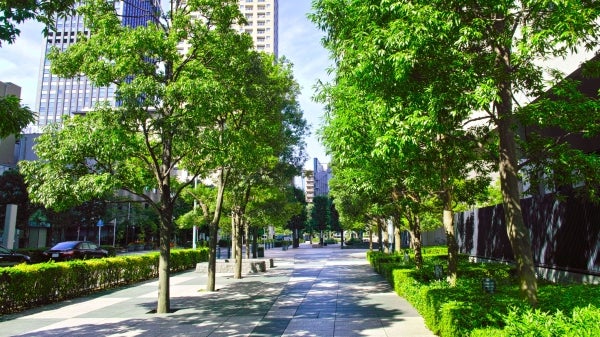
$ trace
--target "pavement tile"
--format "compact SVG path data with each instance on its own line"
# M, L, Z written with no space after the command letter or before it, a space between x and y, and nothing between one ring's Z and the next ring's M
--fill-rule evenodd
M212 337L227 336L282 336L349 337L356 336L389 337L416 336L429 337L434 336L425 326L422 318L408 302L396 295L384 279L372 271L365 258L365 250L340 250L338 246L314 249L306 247L284 251L275 249L265 250L265 256L274 259L275 266L265 273L245 275L241 280L234 280L231 274L217 274L217 292L206 292L206 276L192 271L171 275L170 288L172 313L163 315L152 314L156 304L158 282L150 281L26 311L22 313L0 317L0 336L50 337L67 336L155 337L202 336Z

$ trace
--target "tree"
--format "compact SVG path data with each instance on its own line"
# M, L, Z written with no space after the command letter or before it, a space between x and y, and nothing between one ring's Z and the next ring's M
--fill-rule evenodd
M290 193L288 202L298 205L299 210L288 219L285 228L286 228L292 231L292 244L293 248L298 248L300 241L300 236L303 232L306 227L307 215L307 211L306 198L303 190L295 187L291 187L294 189Z
M397 88L414 85L418 88L429 88L434 98L446 94L445 108L454 116L458 126L470 127L472 115L465 115L464 111L481 112L477 119L481 123L484 117L488 118L488 128L498 133L498 161L508 234L517 264L522 292L533 306L537 301L537 288L529 235L524 225L519 202L519 162L533 159L526 139L515 130L524 125L559 126L570 132L590 134L588 126L598 119L596 102L588 100L563 100L563 108L554 112L546 104L544 109L536 105L525 108L515 105L516 97L544 97L546 74L553 78L559 72L542 67L540 61L552 57L566 57L571 52L597 48L599 4L593 1L566 1L558 3L543 1L466 1L462 2L428 1L406 1L371 6L364 1L341 5L335 1L323 0L315 3L315 8L319 9L315 20L328 32L326 43L339 59L338 66L346 75L367 78L366 88L369 93L395 88L388 85L380 86L388 74L392 74ZM396 112L413 106L424 107L422 103L426 95L401 96ZM559 158L569 154L554 145L555 155L547 151L541 157ZM558 173L556 162L549 161L545 171ZM591 161L580 160L582 173L589 171ZM405 127L400 119L387 117L389 124ZM446 139L451 129L443 128L437 132ZM486 145L490 142L476 134L476 142ZM436 125L436 120L422 116L424 122ZM419 130L407 127L403 137ZM443 112L442 105L433 111ZM448 170L441 173L449 178Z
M216 172L217 199L211 225L211 244L209 258L212 263L212 287L214 291L214 265L216 253L216 234L228 171L226 155L229 149L223 146L230 118L243 106L244 86L239 82L247 78L243 65L248 63L252 42L249 36L238 34L231 25L244 22L235 1L208 0L183 2L171 0L169 12L152 14L154 18L146 27L131 28L121 25L111 1L85 1L77 10L85 16L91 36L80 40L63 52L54 49L48 57L52 62L52 71L62 77L74 77L84 73L97 87L117 83L118 107L99 106L85 116L65 118L62 127L51 127L39 139L36 150L40 160L21 164L34 200L54 208L63 209L97 196L109 194L119 188L139 196L158 212L160 219L159 293L156 313L170 312L169 284L170 244L174 226L173 222L174 206L182 191L198 177L207 177ZM176 184L172 176L176 168L186 169L193 179ZM155 200L147 192L147 187L156 187L159 197ZM177 47L185 42L189 48L186 54L180 53ZM196 13L201 19L192 19L192 13Z
M328 228L327 214L328 215L328 196L315 196L313 199L313 207L311 210L311 222L313 228L319 231L319 239L321 246L323 243L323 231Z
M46 25L43 31L46 35L55 25L56 20L60 19L73 12L74 8L75 0L38 0L34 1L12 0L2 0L0 3L0 11L2 14L0 17L0 48L2 45L2 41L13 43L21 31L16 26L28 20L35 20Z
M15 204L18 206L17 219L17 226L21 229L26 229L28 220L32 212L32 208L30 203L26 185L23 176L16 170L7 170L0 177L0 218L5 218L6 204Z
M35 114L28 107L20 105L20 99L13 95L2 97L0 97L0 122L0 139L5 138L12 134L18 135L24 127L35 121Z
M243 87L243 103L229 119L228 138L227 148L231 150L226 158L228 165L228 178L232 189L228 196L232 214L232 244L237 245L236 254L236 269L235 278L241 278L242 248L241 234L248 228L245 213L255 187L288 185L292 178L299 173L302 161L303 145L302 140L307 128L297 101L299 87L293 77L291 66L284 58L274 62L271 56L254 52L246 65Z

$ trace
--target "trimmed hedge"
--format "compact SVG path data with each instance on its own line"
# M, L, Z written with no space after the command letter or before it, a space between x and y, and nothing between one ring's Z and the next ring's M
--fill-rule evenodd
M39 264L23 264L12 267L0 268L0 314L12 313L37 306L73 298L94 292L113 288L128 284L140 282L158 277L159 252L147 253L149 254L114 257L102 259L78 260L66 262L51 262ZM170 258L171 272L178 272L194 268L198 262L204 262L208 260L208 248L197 249L172 250Z
M423 254L424 262L423 270L417 270L412 259L407 263L404 258L404 254L386 254L378 252L368 252L369 263L392 284L396 293L405 298L416 308L423 317L428 327L436 334L443 337L454 336L557 336L596 336L600 330L600 285L559 285L539 281L538 290L538 310L531 309L520 296L516 274L511 266L503 264L483 264L469 263L466 255L459 258L459 276L456 287L452 287L444 280L436 280L434 273L434 265L446 266L447 257L435 248ZM496 290L492 295L483 291L481 280L491 276L496 282Z

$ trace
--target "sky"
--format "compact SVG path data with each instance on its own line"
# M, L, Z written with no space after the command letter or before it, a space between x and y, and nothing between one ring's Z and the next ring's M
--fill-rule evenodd
M306 150L309 158L304 168L311 168L312 158L318 158L320 162L325 163L329 162L329 158L315 133L322 123L323 106L311 100L315 92L314 87L318 80L326 81L330 78L327 74L327 69L330 65L328 53L321 45L321 39L323 35L307 18L307 14L311 11L311 0L279 0L279 55L284 56L293 63L295 77L301 87L301 93L299 101L307 121L311 127L311 133L306 139ZM19 27L21 33L14 44L3 43L0 49L0 81L13 83L21 87L21 94L22 104L27 105L35 112L35 102L43 45L42 26L34 21L28 21Z

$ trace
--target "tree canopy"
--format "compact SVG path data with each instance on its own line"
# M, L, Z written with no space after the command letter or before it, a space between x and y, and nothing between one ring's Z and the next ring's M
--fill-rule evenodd
M35 121L35 113L25 106L21 106L19 98L13 95L11 95L4 97L0 97L0 139L8 137L10 135L18 135L24 127Z
M63 124L49 127L39 139L35 148L40 160L22 163L21 168L26 177L32 199L53 208L62 209L122 189L138 196L156 210L160 217L160 244L158 313L169 313L169 269L170 243L174 226L174 207L184 190L197 179L212 179L217 190L211 223L209 290L214 290L214 265L216 253L216 238L225 188L233 168L240 163L246 150L260 151L264 154L279 141L290 147L290 139L300 142L305 127L300 124L297 130L285 123L291 123L290 114L302 122L301 110L291 109L289 114L282 113L295 98L297 86L291 77L289 66L274 62L271 56L253 51L251 37L233 30L233 24L242 24L244 20L234 0L170 1L167 12L156 12L146 26L130 27L122 25L112 1L90 0L77 7L92 35L83 37L64 51L53 49L48 56L53 73L66 78L85 75L97 86L117 85L117 107L99 105L86 115L63 118ZM177 181L174 177L179 170L185 170L184 180ZM148 193L155 188L156 194Z
M354 161L383 155L385 166L403 168L393 174L402 181L396 188L412 201L424 202L423 193L437 190L444 205L444 224L452 208L451 201L458 196L469 197L486 186L480 183L465 184L465 179L474 172L485 174L485 165L497 165L506 216L507 231L516 259L523 293L533 306L537 301L537 290L529 235L524 225L519 203L519 169L537 167L548 175L539 175L564 184L578 175L561 174L560 164L566 158L572 158L578 172L593 172L597 160L576 150L565 151L565 146L547 141L545 147L518 132L520 127L535 125L542 127L557 126L567 131L589 136L591 125L597 125L599 111L596 98L584 98L572 91L558 90L564 94L559 103L549 104L547 88L563 82L564 74L543 64L548 58L565 57L583 50L597 50L599 5L596 1L566 1L550 3L546 1L383 1L376 4L366 1L316 0L311 18L326 34L324 42L336 62L334 82L321 91L329 101L330 116L324 129L333 158L343 165L348 162L348 152ZM355 140L366 135L370 141L366 147ZM526 99L540 97L539 104L526 105ZM548 158L540 165L532 164L539 158ZM353 140L346 146L336 138ZM361 121L352 125L347 121Z
M43 31L46 35L55 25L56 19L64 18L68 14L73 13L76 0L32 0L28 1L20 0L0 0L0 13L3 13L0 17L0 48L3 42L13 43L20 34L20 30L17 26L28 20L34 20L46 25Z

